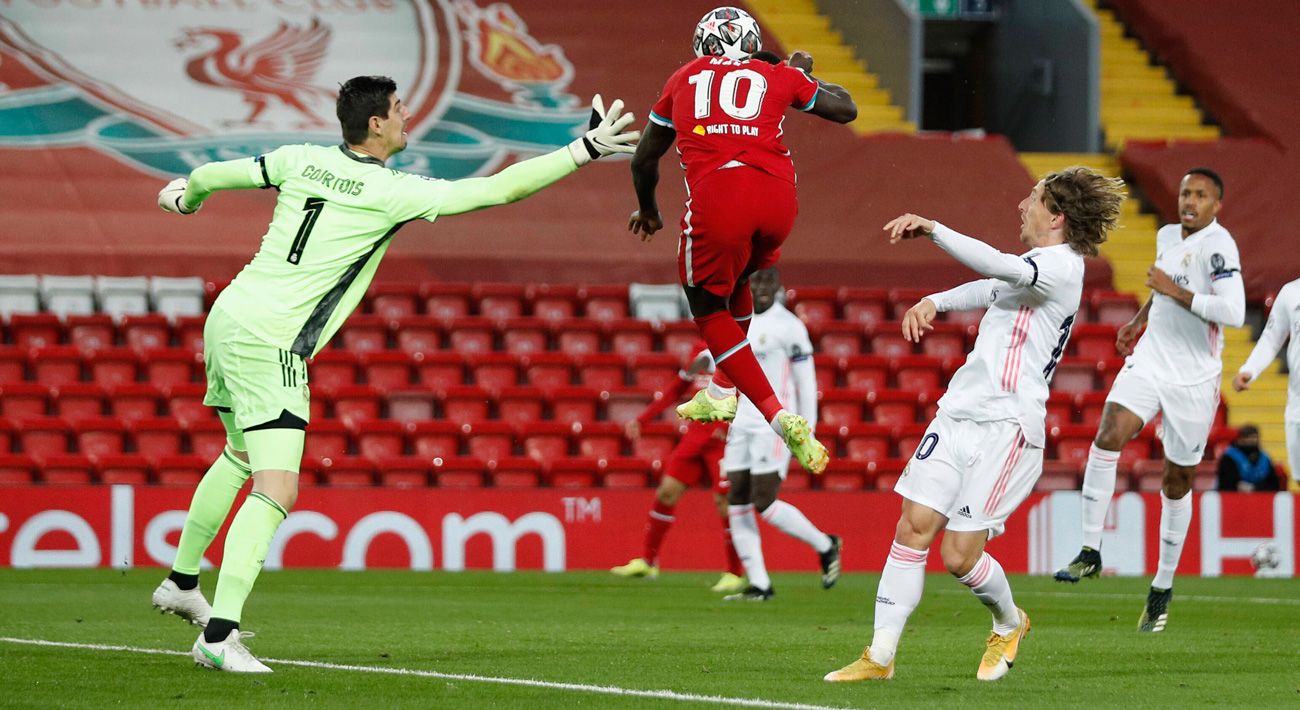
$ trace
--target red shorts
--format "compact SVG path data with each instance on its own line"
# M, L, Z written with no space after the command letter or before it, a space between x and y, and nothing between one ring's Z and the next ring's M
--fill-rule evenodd
M665 465L664 474L690 486L695 486L712 481L714 493L725 494L729 485L725 476L721 474L721 461L724 450L727 427L726 423L691 423L678 443L671 452Z
M689 190L678 249L679 279L683 285L701 287L724 298L729 297L742 277L755 271L775 265L780 255L780 248L791 231L798 210L795 187L789 182L748 166L719 169L706 176Z

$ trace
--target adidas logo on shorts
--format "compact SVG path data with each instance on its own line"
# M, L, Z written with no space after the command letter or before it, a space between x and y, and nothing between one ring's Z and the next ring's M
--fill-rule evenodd
M972 515L970 511L969 506L964 506L958 510L957 514L968 519L972 519Z

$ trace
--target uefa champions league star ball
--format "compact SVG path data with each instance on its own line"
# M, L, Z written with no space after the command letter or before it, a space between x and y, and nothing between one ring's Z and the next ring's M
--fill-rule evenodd
M717 56L739 61L760 50L761 46L760 30L757 21L745 11L734 7L720 7L705 14L698 24L694 34L693 47L696 57Z
M1250 561L1255 570L1256 576L1267 576L1281 564L1280 552L1275 543L1266 542L1257 546L1251 555Z

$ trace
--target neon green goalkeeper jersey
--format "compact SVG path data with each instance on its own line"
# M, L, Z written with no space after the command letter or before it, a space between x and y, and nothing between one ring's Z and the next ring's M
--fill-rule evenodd
M251 187L278 188L279 195L271 222L257 253L214 303L254 334L279 348L310 358L325 345L360 302L396 232L403 224L420 218L432 222L440 215L455 214L517 200L577 169L567 151L561 150L516 164L490 177L452 181L438 180L390 169L377 159L340 146L288 145L256 158L206 164L193 171L184 201L195 207L214 190Z

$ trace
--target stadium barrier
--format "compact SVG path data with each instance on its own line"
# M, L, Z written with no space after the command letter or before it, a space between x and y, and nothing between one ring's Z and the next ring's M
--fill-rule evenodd
M650 494L646 491L591 489L450 490L449 489L316 489L304 497L281 528L268 553L265 568L303 567L344 569L405 568L419 571L480 569L559 571L608 568L639 554ZM0 567L155 567L170 564L192 491L184 487L106 486L0 486ZM1289 495L1204 493L1195 494L1195 516L1184 550L1180 573L1207 576L1251 574L1251 555L1262 545L1271 542L1278 562L1275 576L1293 577L1300 534L1296 522L1300 498ZM1077 491L1033 494L1008 522L1007 531L988 546L1010 573L1048 574L1077 553L1080 523ZM807 512L814 521L845 539L844 568L848 571L880 571L898 513L898 497L884 492L793 492L784 497ZM1103 542L1110 574L1142 575L1154 572L1158 555L1159 495L1128 492L1116 497ZM665 570L713 570L723 565L721 525L707 495L685 496L660 557ZM771 570L814 571L817 559L806 546L764 525L765 555ZM219 563L224 533L211 545L205 567ZM930 571L942 571L938 553L930 555Z

